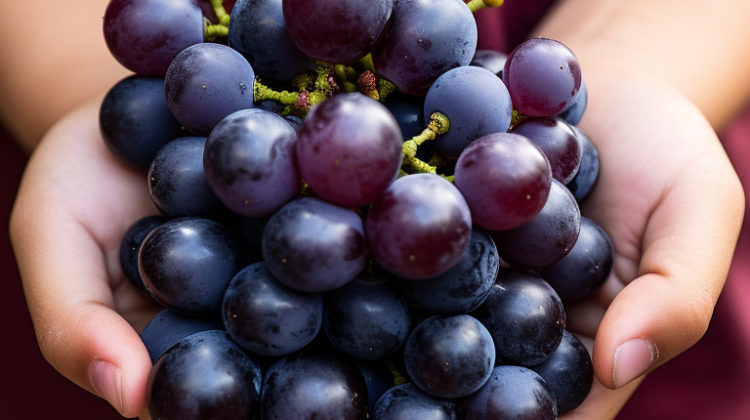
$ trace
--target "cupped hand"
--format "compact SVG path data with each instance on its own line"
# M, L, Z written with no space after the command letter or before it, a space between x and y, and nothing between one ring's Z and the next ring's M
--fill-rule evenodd
M596 379L591 393L580 407L561 418L568 419L599 419L615 417L640 382L643 376L695 344L707 329L717 300L724 285L743 217L744 197L740 183L713 129L700 112L680 93L660 81L608 73L601 76L592 71L585 75L589 94L589 105L580 127L598 147L601 164L600 178L593 192L582 205L582 213L602 225L611 237L615 251L613 271L598 294L585 301L568 305L568 328L583 337L593 338L593 361Z
M98 120L99 102L95 101L72 112L47 133L30 160L23 178L11 218L11 238L22 278L25 295L42 353L51 365L76 384L104 398L123 416L134 417L144 410L146 382L151 368L149 356L137 333L158 309L151 299L131 285L122 272L119 260L119 247L124 232L139 218L157 212L148 195L145 171L129 167L117 160L107 149L99 133Z

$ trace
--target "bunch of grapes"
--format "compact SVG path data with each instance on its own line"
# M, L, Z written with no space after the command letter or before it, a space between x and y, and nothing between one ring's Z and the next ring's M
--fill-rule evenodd
M536 37L520 44L508 55L477 48L477 28L472 12L502 0L239 0L235 2L184 0L111 0L104 19L104 36L114 57L135 73L112 87L100 107L101 132L109 149L123 161L147 171L144 184L161 214L135 221L122 240L122 269L132 282L164 307L141 334L154 364L148 384L147 405L152 418L366 419L553 418L578 406L589 393L593 378L591 358L579 339L567 331L563 302L585 299L600 286L611 270L613 249L605 230L580 214L579 205L596 183L600 163L595 145L577 127L588 100L577 58L564 44Z

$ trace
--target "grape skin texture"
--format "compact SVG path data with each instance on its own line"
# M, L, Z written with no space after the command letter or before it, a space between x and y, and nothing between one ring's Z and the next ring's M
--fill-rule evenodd
M365 221L365 231L371 251L378 263L393 274L408 279L425 279L436 276L452 267L461 257L465 251L470 238L472 225L469 207L458 190L449 182L436 175L430 174L416 174L399 178L372 205Z
M165 93L169 109L179 122L196 133L207 134L223 118L236 111L253 107L255 73L251 66L241 54L228 46L212 43L202 43L184 49L171 63L165 77Z
M509 54L503 73L503 79L510 93L514 106L520 113L530 116L554 116L571 106L580 87L581 81L581 75L580 66L576 57L566 46L557 41L545 38L532 38L520 44Z
M130 282L140 290L146 291L146 288L140 275L138 267L138 255L142 242L151 231L168 220L168 218L160 216L147 216L138 220L130 226L123 236L120 248L120 261L123 272Z
M512 116L512 106L510 96L507 89L500 78L488 70L474 66L462 66L450 70L438 77L429 89L425 98L424 118L427 122L435 111L446 115L450 122L449 130L436 139L436 147L441 153L457 158L467 145L478 138L488 134L508 131Z
M301 175L313 191L321 198L344 207L358 207L370 203L380 196L396 177L402 160L402 134L397 122L384 105L360 93L347 93L333 96L312 109L303 122L296 148L298 162Z
M153 317L145 327L140 336L150 356L152 363L154 363L170 348L184 338L196 333L211 330L223 330L224 328L220 318L216 317L200 317L184 315L169 309L164 309Z
M372 51L372 56L376 72L394 83L401 92L416 96L424 96L430 86L441 74L455 67L468 65L473 57L476 50L478 32L473 14L462 0L395 0L390 22Z
M404 349L405 365L409 376L421 390L435 397L448 399L464 397L478 390L488 379L495 363L495 347L489 332L477 319L469 315L462 314L449 316L431 316L420 323L412 332Z
M301 184L296 161L295 143L297 139L297 135L293 127L281 117L268 111L257 109L246 109L230 114L217 125L209 136L204 150L203 161L206 178L211 188L225 205L238 214L251 217L264 217L271 214L297 195Z
M130 76L116 83L107 93L100 107L99 121L102 137L109 150L122 161L139 168L147 169L157 152L170 141L184 135L178 122L168 108L164 94L164 80L137 76Z
M465 198L471 210L473 223L488 229L503 230L516 228L533 219L543 208L548 198L552 181L552 175L550 163L542 151L528 139L517 134L503 133L495 133L477 139L463 151L456 164L455 171L455 184Z
M263 253L268 269L280 282L291 288L306 292L322 292L340 287L355 278L364 267L367 251L362 220L354 211L337 206L314 197L299 197L286 205L271 217L265 227L262 241Z
M184 49L195 44L202 43L204 39L202 12L196 0L110 0L105 12L103 29L106 42L110 52L123 66L140 75L160 77L164 76L171 61Z
M582 150L571 126L563 120L558 118L529 118L523 120L512 129L511 133L523 135L539 146L549 160L553 177L564 185L570 182L578 172L582 157Z
M349 64L364 56L370 51L389 20L393 7L393 0L339 0L335 1L325 0L283 0L283 12L288 32L294 42L305 54L318 60L336 63Z
M147 385L147 406L152 419L251 419L255 410L257 410L260 390L261 374L259 366L231 340L225 331L207 331L191 335L177 343L164 354L152 368Z
M407 383L393 387L381 396L377 402L372 415L373 420L409 420L413 419L426 420L458 420L455 403L447 400L441 400L426 394L420 390L412 383Z

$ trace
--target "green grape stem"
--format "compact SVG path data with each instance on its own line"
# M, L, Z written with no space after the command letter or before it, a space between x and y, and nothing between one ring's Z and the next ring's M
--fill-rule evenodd
M225 8L222 0L211 0L210 3L213 10L219 22L219 25L227 27L229 26L230 16L227 12Z
M413 172L437 174L437 167L429 164L417 158L416 155L418 147L425 142L433 140L439 135L445 134L450 129L450 123L446 115L439 112L435 112L430 117L430 121L425 129L421 133L409 140L405 141L402 145L402 150L405 162Z
M503 4L503 0L471 0L466 4L472 12L476 12L485 8L492 7L498 7Z
M394 362L390 359L385 359L386 368L390 371L393 381L394 386L401 385L408 382L405 376L399 371Z

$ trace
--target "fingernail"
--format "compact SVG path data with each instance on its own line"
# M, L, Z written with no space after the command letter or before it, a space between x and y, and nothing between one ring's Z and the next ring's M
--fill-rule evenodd
M111 363L103 360L95 360L91 365L89 369L89 379L94 389L100 397L105 399L120 412L123 412L122 385L122 373L120 369Z
M654 343L648 340L641 338L636 338L619 345L614 354L613 382L614 388L620 388L645 373L649 368L658 358L658 351Z

